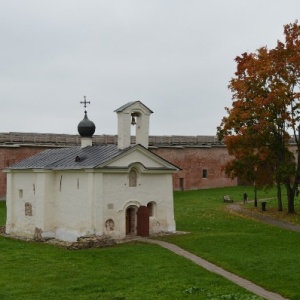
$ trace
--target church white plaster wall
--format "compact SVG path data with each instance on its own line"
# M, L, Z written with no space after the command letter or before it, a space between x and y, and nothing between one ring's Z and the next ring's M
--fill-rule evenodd
M95 234L100 235L104 234L104 229L103 224L104 224L106 220L104 219L103 212L103 174L101 173L96 173L98 172L94 173L94 184L93 191L94 189L93 196L93 209L92 213L93 219L93 224L92 224L95 229Z
M54 187L55 187L55 173L51 171L46 172L41 172L37 173L37 190L36 194L37 204L37 214L35 226L42 230L42 237L55 237L56 219L56 195Z
M13 235L17 235L24 236L33 237L35 227L36 211L36 195L35 195L37 187L36 174L29 172L21 172L19 173L11 172L7 174L9 179L8 183L9 187L9 191L7 194L7 213L6 232ZM26 205L30 205L31 214L26 213Z
M81 148L84 148L88 146L92 146L93 141L92 138L93 137L82 137L80 138L81 140Z
M118 113L118 148L120 149L124 149L130 146L130 140L131 128L130 130L131 115L128 113Z
M142 114L138 117L137 118L136 131L136 144L140 144L145 147L148 148L149 138L149 115L143 114Z
M54 211L54 201L52 189L54 183L54 179L53 172L43 170L45 171L35 171L36 177L36 185L35 196L37 200L35 206L35 219L34 226L38 229L43 231L41 232L46 232L53 231L54 219L53 221ZM45 236L51 236L54 234L49 234Z
M55 236L60 239L71 241L75 241L78 236L94 233L91 225L92 201L90 198L89 185L88 179L90 174L82 172L61 172L57 173L55 181L56 196L56 207L55 211L56 215L56 229Z
M170 232L175 232L176 230L176 226L174 216L174 209L173 190L172 188L173 184L172 179L173 181L172 175L166 175L168 174L164 175L163 179L160 180L161 184L158 188L159 190L161 187L161 195L160 202L157 202L157 207L159 204L160 210L157 209L157 218L163 223L162 227L165 228L165 231ZM163 215L160 213L164 211Z

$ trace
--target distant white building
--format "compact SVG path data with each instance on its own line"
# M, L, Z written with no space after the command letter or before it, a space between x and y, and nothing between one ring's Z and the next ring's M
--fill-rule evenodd
M88 119L86 111L84 119L78 124L78 131L81 136L81 147L50 149L14 165L7 169L7 213L6 234L28 237L51 237L67 241L75 241L78 237L90 234L107 235L116 238L123 238L127 235L138 235L145 236L160 232L176 232L173 207L172 174L179 169L172 164L148 150L149 118L152 111L139 101L129 103L116 110L118 117L118 145L92 146L92 136L95 131L95 124ZM136 145L130 145L131 127L133 123L136 128Z

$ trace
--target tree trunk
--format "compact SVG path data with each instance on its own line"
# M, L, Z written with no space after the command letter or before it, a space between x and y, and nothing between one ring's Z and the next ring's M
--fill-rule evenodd
M290 183L285 183L286 188L287 192L288 209L288 213L295 213L294 202L295 193L295 189L292 187L291 187Z
M278 181L277 183L277 193L278 207L278 211L282 211L283 209L282 202L282 198L281 185Z

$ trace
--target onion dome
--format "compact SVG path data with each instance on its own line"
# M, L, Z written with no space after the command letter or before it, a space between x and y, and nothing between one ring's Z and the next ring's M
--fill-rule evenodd
M78 124L78 133L79 133L81 137L92 137L95 131L96 127L94 123L90 120L89 120L87 116L87 112L85 110L85 115L83 120Z

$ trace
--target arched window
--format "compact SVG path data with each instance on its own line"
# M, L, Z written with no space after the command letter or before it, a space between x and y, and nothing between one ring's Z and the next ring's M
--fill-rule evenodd
M133 169L131 169L129 173L129 187L136 187L137 185L137 171Z

